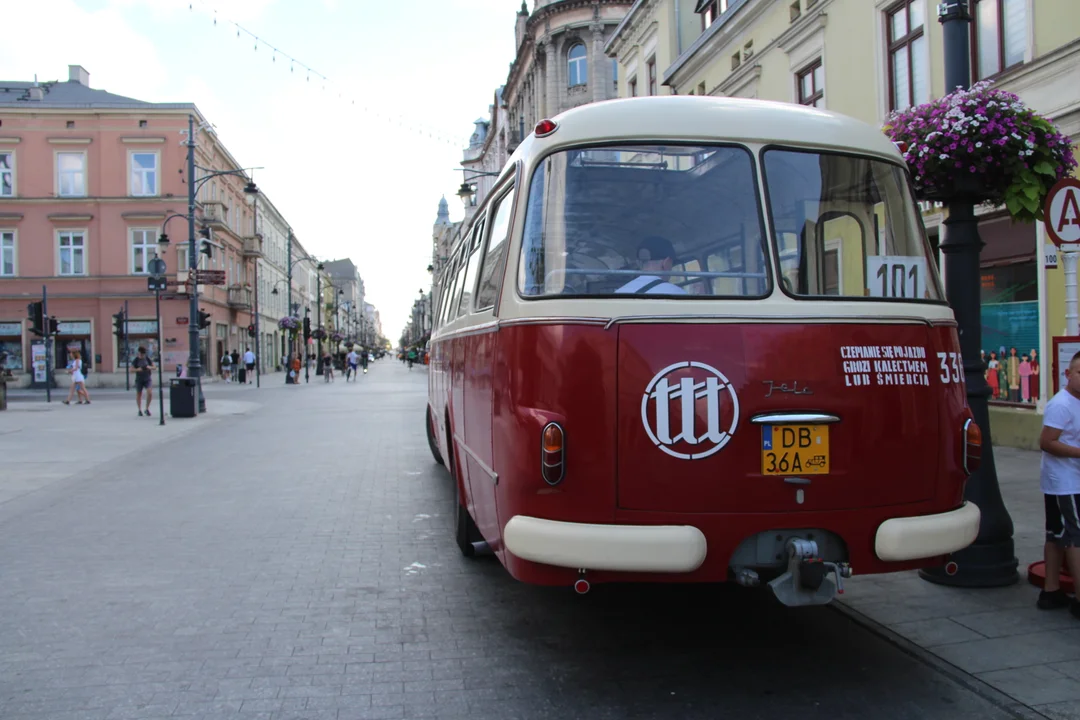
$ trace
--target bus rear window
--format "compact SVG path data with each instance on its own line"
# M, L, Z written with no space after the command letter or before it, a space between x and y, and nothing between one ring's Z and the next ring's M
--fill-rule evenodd
M903 169L890 163L865 157L832 153L771 149L764 151L764 176L782 287L788 295L813 297L828 296L906 300L940 300L942 296L935 265L917 217L917 209Z
M581 148L554 153L535 169L530 186L518 273L519 292L526 297L563 296L634 296L759 298L769 294L771 287L752 158L745 148L726 146L674 146L646 145Z

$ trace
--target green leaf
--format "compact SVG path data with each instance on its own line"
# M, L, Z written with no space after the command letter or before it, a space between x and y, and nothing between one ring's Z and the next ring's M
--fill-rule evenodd
M1047 161L1044 160L1037 163L1034 167L1034 172L1045 175L1056 176L1055 167Z
M1040 204L1034 199L1026 195L1019 198L1021 203L1029 212L1034 213L1036 212Z
M1022 188L1025 195L1032 200L1037 202L1039 198L1040 194L1040 187L1037 185L1026 185Z
M1006 194L1005 203L1010 215L1016 216L1021 208L1020 200L1013 194Z

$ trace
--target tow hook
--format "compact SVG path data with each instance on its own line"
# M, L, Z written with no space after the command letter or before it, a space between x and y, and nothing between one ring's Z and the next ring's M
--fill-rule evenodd
M820 557L816 541L799 538L790 538L785 546L788 552L788 570L769 584L777 598L786 605L815 605L829 603L835 594L843 594L843 578L851 578L852 572L849 564L827 561ZM825 583L826 579L832 573L835 577L835 583Z

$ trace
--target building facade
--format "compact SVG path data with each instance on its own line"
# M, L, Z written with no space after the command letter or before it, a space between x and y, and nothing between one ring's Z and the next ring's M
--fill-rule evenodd
M67 352L78 349L89 371L89 386L124 386L128 359L141 344L161 360L164 371L170 375L189 361L189 278L187 136L189 118L195 118L196 218L199 269L219 271L225 280L219 285L199 284L199 308L209 314L209 326L199 330L199 349L205 378L219 375L222 356L258 346L262 372L281 368L294 337L278 328L278 321L292 310L316 312L317 263L300 245L287 221L267 196L244 192L251 180L193 103L150 103L92 88L87 70L71 65L67 82L0 81L0 349L19 386L45 385L45 341L29 330L27 305L48 295L47 314L58 320L58 333L49 343L55 384L66 385ZM162 295L160 323L156 315L154 294L148 291L149 262L158 257L164 260L170 288ZM127 305L127 346L114 330L114 315Z
M187 228L185 219L172 217L187 213L186 137L189 115L196 121L196 165L213 170L241 170L193 104L149 103L91 88L86 69L71 65L67 82L2 82L0 96L0 341L20 385L45 383L44 341L28 331L27 304L48 294L47 314L59 320L59 334L51 341L52 370L64 371L69 351L78 350L89 370L88 386L123 385L127 360L139 344L160 355L167 371L188 363ZM199 194L198 223L208 234L208 254L199 253L201 267L225 272L223 286L200 285L200 306L211 315L211 324L201 332L200 350L207 375L217 370L218 349L235 347L252 319L253 236L251 212L244 199L245 176L229 176L206 183ZM149 261L160 255L171 280L180 282L163 295L159 325L153 295L148 290ZM129 348L113 332L113 315L127 307ZM171 244L158 243L161 234L170 232ZM68 376L61 371L56 381L66 383Z
M937 18L937 3L925 0L637 0L606 46L606 53L619 64L619 97L665 94L747 97L804 104L848 115L881 127L890 113L946 95L944 79L943 29ZM1056 123L1064 133L1080 140L1080 17L1068 0L970 0L972 81L989 79ZM1017 346L1020 355L1034 352L1042 361L1038 398L1025 404L998 398L999 409L1021 412L1038 408L1053 390L1050 337L1065 334L1063 270L1043 267L1045 238L1042 224L1012 223L1003 208L979 207L982 240L983 343L987 353ZM923 218L940 268L942 259L938 246L946 211L940 204L922 203Z

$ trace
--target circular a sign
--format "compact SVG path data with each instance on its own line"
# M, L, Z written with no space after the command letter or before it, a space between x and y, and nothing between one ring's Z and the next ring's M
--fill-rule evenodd
M166 271L166 264L164 260L160 258L152 258L149 263L149 270L151 275L164 275Z
M1058 246L1080 243L1080 180L1070 177L1057 181L1047 195L1044 206L1044 225L1049 238Z

